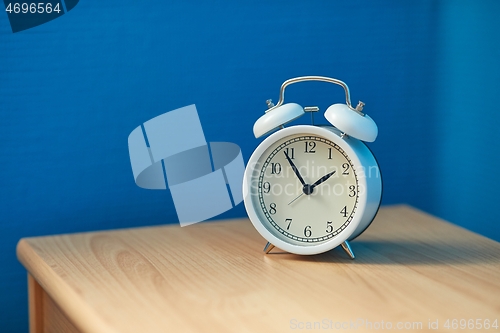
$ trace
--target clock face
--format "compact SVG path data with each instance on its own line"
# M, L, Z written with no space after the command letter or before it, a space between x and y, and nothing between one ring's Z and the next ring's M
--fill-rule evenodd
M297 133L280 138L267 147L254 163L249 188L253 207L260 221L271 234L287 243L304 246L312 246L327 242L338 235L350 225L358 207L359 185L355 168L349 156L339 145L325 136L309 133Z

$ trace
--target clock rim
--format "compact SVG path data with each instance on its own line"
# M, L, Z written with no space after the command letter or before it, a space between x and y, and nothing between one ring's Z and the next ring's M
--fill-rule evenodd
M317 135L329 140L340 146L349 157L354 167L359 166L364 167L354 148L337 134L334 132L335 128L328 126L322 127L310 125L298 125L282 129L270 135L259 144L251 156L246 167L243 180L243 195L245 207L250 220L260 235L273 245L287 252L304 255L310 255L322 253L331 250L350 238L351 235L355 232L363 217L365 211L367 200L367 183L366 178L357 176L358 186L364 186L365 190L363 193L358 192L358 201L355 215L347 227L337 235L322 243L318 244L313 244L301 245L289 243L283 239L277 237L267 229L264 223L268 223L268 221L261 221L256 211L258 208L254 204L250 190L252 178L252 171L250 167L256 163L262 156L265 151L274 143L286 137L299 134L310 135Z

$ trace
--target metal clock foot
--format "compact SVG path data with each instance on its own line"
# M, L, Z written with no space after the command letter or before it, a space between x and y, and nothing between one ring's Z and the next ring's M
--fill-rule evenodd
M263 250L267 255L275 246L269 242L265 245L265 246Z
M355 256L352 250L348 241L346 241L341 244L341 245L344 251L348 254L351 259L355 259Z

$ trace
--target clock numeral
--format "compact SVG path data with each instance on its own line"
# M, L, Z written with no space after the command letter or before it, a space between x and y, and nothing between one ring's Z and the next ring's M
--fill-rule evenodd
M332 159L332 148L328 148L328 159Z
M291 159L294 159L294 148L285 148L285 152L287 156Z
M343 165L342 163L342 168L344 169L342 173L342 175L349 175L349 171L350 165L348 163L344 163Z
M292 219L285 219L285 223L288 222L287 229L288 231L290 227L292 222Z
M305 144L305 153L315 153L316 142L312 141L306 141Z
M334 230L332 223L332 221L327 221L327 225L326 230L327 233L332 233Z
M311 228L311 226L306 226L304 230L304 236L307 237L311 237L312 233Z
M271 163L271 174L280 174L282 169L281 164L279 163Z
M270 206L269 213L273 215L276 214L276 203L271 203Z
M269 182L265 182L265 184L264 182L262 186L263 188L263 192L267 194L268 193L270 192L271 186Z
M356 189L355 185L350 185L349 188L350 192L349 193L349 197L354 197L356 194Z
M343 217L347 217L348 215L347 206L343 206L345 207L339 212L344 215L343 216Z

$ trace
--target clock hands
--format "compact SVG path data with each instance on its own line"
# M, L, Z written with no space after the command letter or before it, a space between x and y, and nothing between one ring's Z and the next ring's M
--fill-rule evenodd
M286 151L284 151L284 154L292 169L297 177L301 183L303 187L303 192L297 197L291 201L288 205L289 205L299 198L304 194L308 194L310 193L306 193L304 189L307 187L311 186L307 184L306 184L298 169L293 162L289 157Z
M317 186L329 179L336 171L333 171L325 175L319 179L314 183L311 186L311 192Z
M333 171L325 175L319 179L314 183L312 185L306 184L303 185L303 193L307 195L309 195L313 193L315 187L316 187L324 182L330 178L336 171Z
M299 171L295 165L289 157L286 151L284 151L285 156L295 174L303 186L307 185L305 183L305 182L302 177Z
M303 191L300 195L295 198L290 202L287 204L290 205L291 204L298 199L305 193Z
M336 171L333 171L325 175L312 184L306 184L298 169L293 162L289 157L286 151L284 151L284 154L287 160L295 174L301 183L303 187L302 189L302 193L290 202L289 201L288 206L298 199L304 194L309 195L313 193L314 188L321 184L330 178Z

